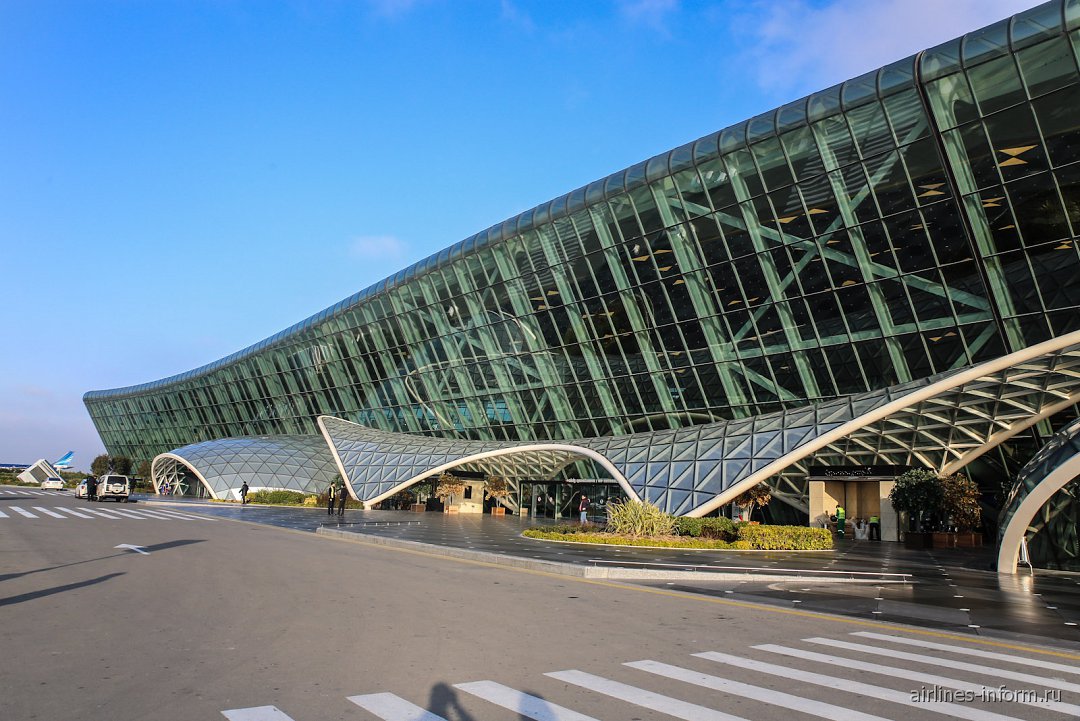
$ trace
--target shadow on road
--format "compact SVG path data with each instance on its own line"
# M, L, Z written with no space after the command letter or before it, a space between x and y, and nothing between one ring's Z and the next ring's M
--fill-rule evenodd
M461 705L458 699L458 692L447 683L439 683L432 686L428 706L429 711L440 716L448 721L476 721L474 716L468 713Z
M122 550L118 552L96 558L21 572L0 574L0 582L38 573L81 565L111 558L132 554L130 550ZM183 539L142 547L146 551L150 552L199 543L205 542L205 539Z
M126 575L122 572L117 572L104 575L97 578L79 582L36 591L5 598L0 598L0 607L16 604L85 587L98 584L119 576Z

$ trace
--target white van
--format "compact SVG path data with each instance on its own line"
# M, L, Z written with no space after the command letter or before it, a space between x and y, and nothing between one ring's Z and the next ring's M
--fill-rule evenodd
M118 502L129 502L130 487L131 485L128 477L119 475L106 475L99 479L96 491L98 500L101 501L108 499L112 499Z

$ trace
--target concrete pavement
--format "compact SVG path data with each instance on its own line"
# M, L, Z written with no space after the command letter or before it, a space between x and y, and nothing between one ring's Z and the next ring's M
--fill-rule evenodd
M344 521L328 518L324 510L187 503L211 515L308 530L366 543L422 548L427 552L569 575L631 579L637 583L717 597L737 598L789 608L802 608L860 618L887 620L917 626L945 627L958 632L1012 638L1037 636L1047 643L1080 641L1080 574L1043 572L1006 578L990 571L991 549L906 549L901 544L842 540L833 552L735 552L696 550L624 548L538 541L519 536L523 528L555 522L547 519L391 511L347 511Z

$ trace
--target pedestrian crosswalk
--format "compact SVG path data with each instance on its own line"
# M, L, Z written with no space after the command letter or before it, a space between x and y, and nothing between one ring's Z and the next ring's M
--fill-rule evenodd
M66 490L44 490L28 488L18 488L8 487L6 488L0 488L0 498L32 498L36 496L71 496L71 492Z
M429 709L386 690L343 698L366 712L364 718L385 721L448 721L441 713L456 717L550 721L599 721L596 717L571 707L585 696L591 710L604 709L604 719L629 718L646 709L665 716L692 721L747 721L755 717L751 703L779 709L784 717L841 721L879 721L926 716L940 716L977 721L993 721L1080 718L1080 655L1056 651L1045 655L1019 648L1000 651L959 640L950 643L896 633L861 631L834 638L810 637L787 644L762 643L732 654L727 650L700 651L671 663L648 659L624 662L620 671L601 675L576 669L544 672L529 682L530 694L489 679L454 683L444 688L462 697ZM274 705L222 711L228 721L294 721L293 717Z
M16 521L22 519L29 519L45 521L58 520L170 520L191 521L195 520L215 522L217 519L161 508L150 509L140 508L136 510L126 507L93 508L81 506L77 508L62 506L46 507L42 505L2 505L0 509L0 523L6 520Z

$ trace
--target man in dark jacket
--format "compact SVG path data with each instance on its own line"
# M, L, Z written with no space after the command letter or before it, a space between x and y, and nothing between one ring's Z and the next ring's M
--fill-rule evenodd
M339 479L338 484L336 489L338 506L337 513L338 516L344 516L346 502L348 498L348 493L346 489L344 481Z
M89 501L97 501L97 479L93 476L89 476L86 478L87 490L87 497Z

